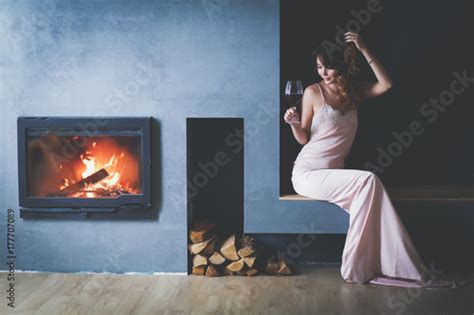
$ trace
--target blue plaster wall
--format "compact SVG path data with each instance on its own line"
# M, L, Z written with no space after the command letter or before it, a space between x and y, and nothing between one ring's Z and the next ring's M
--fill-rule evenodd
M109 272L187 272L186 159L186 117L243 117L245 129L245 171L244 230L249 233L345 232L349 219L341 209L324 202L283 202L278 200L279 174L279 1L228 0L112 1L31 1L2 1L0 8L0 104L1 108L0 151L0 174L1 240L5 237L7 207L15 209L17 268L23 270L70 272L84 271ZM88 116L92 115L123 116L152 116L157 122L153 145L160 146L153 165L155 204L158 220L148 222L132 222L19 220L16 139L16 120L18 116ZM6 241L1 241L1 265L5 266Z

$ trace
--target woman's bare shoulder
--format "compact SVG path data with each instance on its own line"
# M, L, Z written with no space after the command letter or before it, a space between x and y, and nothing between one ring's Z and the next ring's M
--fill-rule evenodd
M319 87L317 85L320 83L313 83L305 88L305 90L304 94L306 99L310 100L313 108L313 112L317 112L322 105L323 103L323 96L321 95L321 91Z
M318 83L314 83L312 84L307 86L305 90L305 93L307 93L314 96L314 95L318 95L320 92L319 93L319 88L317 86Z

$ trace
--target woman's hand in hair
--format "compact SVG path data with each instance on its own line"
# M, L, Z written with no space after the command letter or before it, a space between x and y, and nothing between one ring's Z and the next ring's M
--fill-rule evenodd
M347 42L353 42L359 51L365 50L367 48L364 42L359 34L354 32L346 32L344 35L346 43Z

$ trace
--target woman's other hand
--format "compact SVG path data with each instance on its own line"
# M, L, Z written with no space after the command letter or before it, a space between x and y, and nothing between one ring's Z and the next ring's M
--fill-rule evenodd
M300 124L300 118L299 114L296 110L296 107L291 107L285 112L284 117L284 121L288 124L292 125L296 124Z

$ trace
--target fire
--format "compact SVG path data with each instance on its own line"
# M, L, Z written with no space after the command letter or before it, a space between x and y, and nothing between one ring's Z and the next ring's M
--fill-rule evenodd
M74 191L70 197L83 198L110 197L126 194L137 194L141 192L138 187L138 163L135 157L132 157L129 152L124 152L121 148L112 141L107 141L94 141L90 147L79 156L80 164L75 168L77 180L73 180L66 178L63 179L63 185L59 186L60 191L77 183L84 183L80 190ZM95 175L100 173L102 175L97 179Z
M91 175L97 171L95 165L95 158L83 158L81 157L82 162L86 167L86 171L84 172L82 172L82 178L85 178Z

